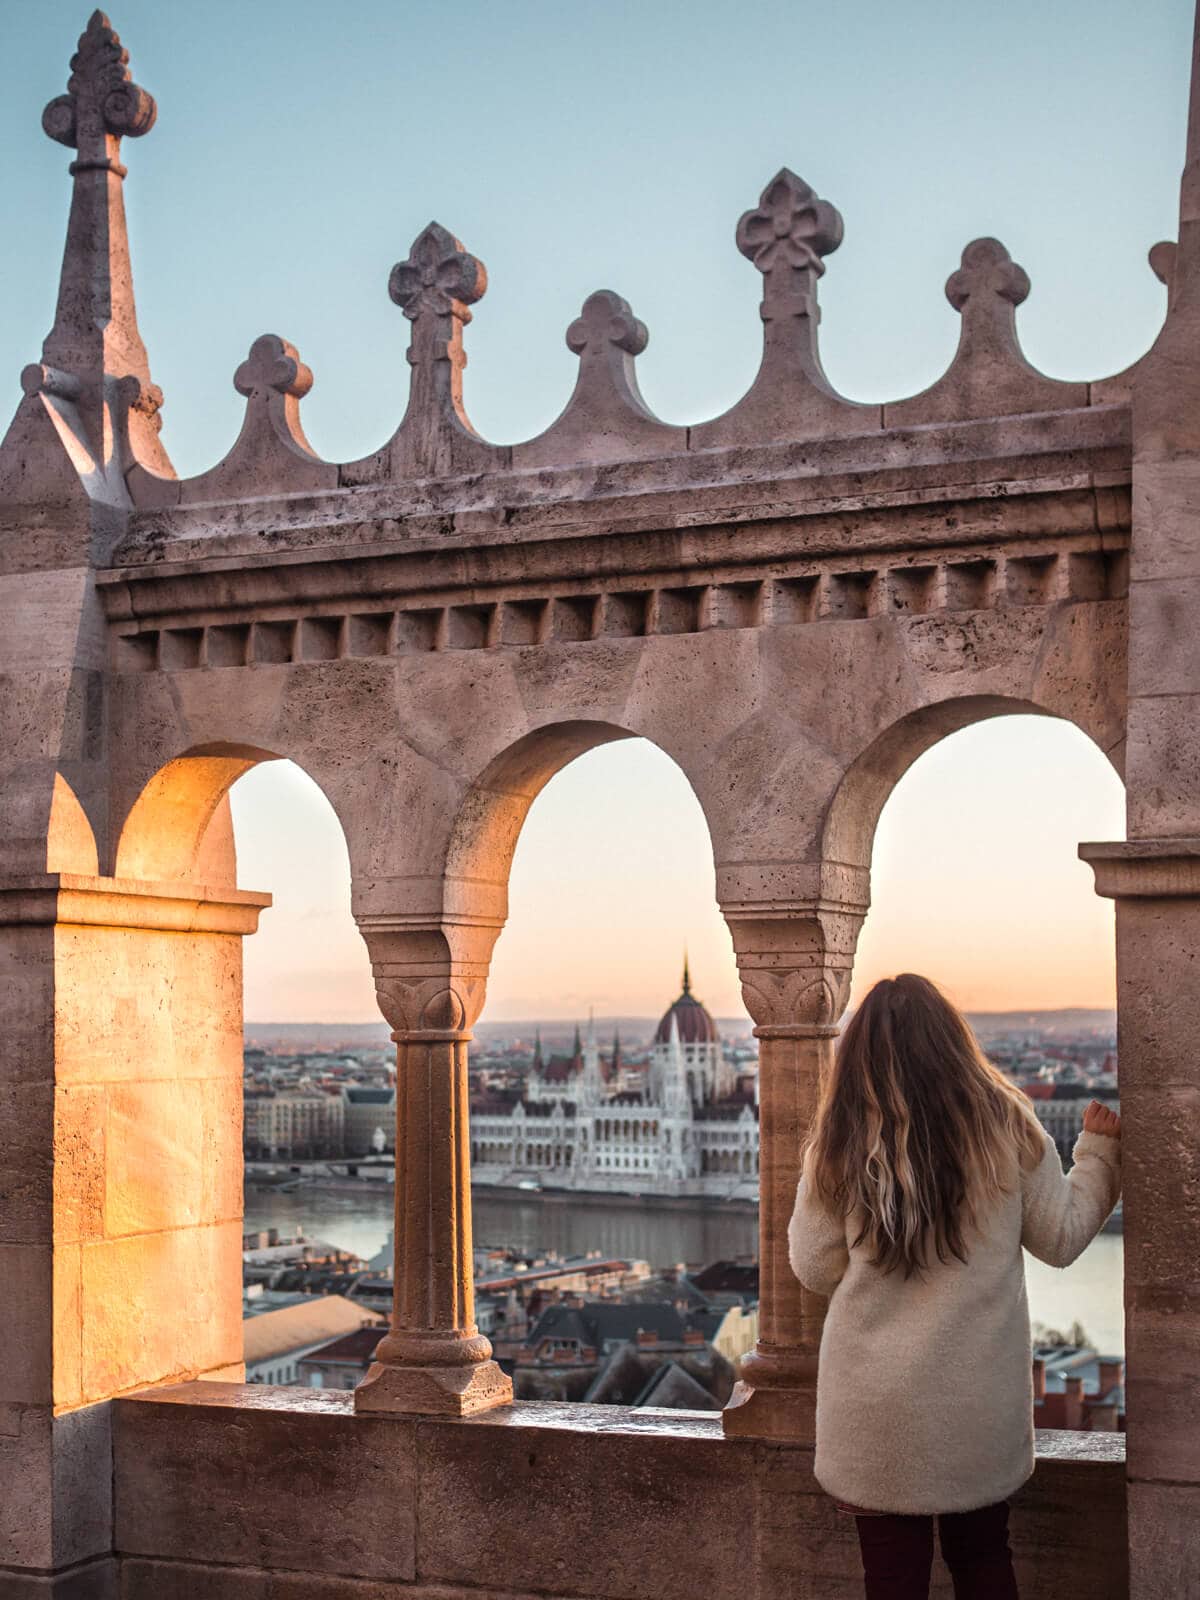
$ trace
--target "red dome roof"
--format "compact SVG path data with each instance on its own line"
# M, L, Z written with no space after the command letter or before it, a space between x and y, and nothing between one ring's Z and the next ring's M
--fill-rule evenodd
M689 971L685 960L682 993L661 1019L654 1040L659 1044L670 1042L672 1021L676 1023L680 1040L683 1045L718 1042L719 1037L717 1027L712 1017L703 1004L692 995Z

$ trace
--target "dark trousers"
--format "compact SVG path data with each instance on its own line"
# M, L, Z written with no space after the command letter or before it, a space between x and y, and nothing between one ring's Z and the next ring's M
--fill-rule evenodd
M1007 1538L1008 1504L1002 1502L972 1511L939 1515L937 1520L941 1554L952 1576L955 1600L1019 1600ZM866 1600L927 1600L933 1556L933 1516L881 1514L856 1516L864 1569Z

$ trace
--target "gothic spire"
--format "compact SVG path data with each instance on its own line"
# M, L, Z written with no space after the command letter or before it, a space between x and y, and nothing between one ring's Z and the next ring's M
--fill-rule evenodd
M27 368L21 379L27 395L45 392L74 400L95 462L103 464L115 455L122 472L137 461L160 475L175 476L158 437L161 391L152 383L146 352L137 325L122 188L127 169L119 161L121 138L138 138L151 130L157 117L155 100L131 79L127 53L106 15L95 10L72 58L66 93L48 102L41 121L47 136L77 152L69 168L74 184L54 324L43 345L42 364Z
M691 984L687 951L685 946L683 970L682 983L682 994L689 997L691 993Z
M544 1063L540 1030L540 1025L535 1030L535 1040L532 1065L534 1073L542 1070Z

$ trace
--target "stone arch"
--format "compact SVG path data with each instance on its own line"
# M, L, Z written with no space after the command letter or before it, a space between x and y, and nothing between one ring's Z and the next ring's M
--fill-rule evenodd
M75 791L60 772L55 772L46 844L46 870L51 873L65 873L92 876L99 876L98 848L94 830Z
M292 759L284 753L251 745L230 743L196 747L166 761L146 782L124 818L115 847L114 876L154 882L188 881L227 886L236 886L236 853L228 793L240 777L262 762ZM324 786L318 784L346 834L344 821ZM297 762L311 778L307 765Z
M899 780L918 759L941 740L973 724L1007 715L1038 715L1070 722L1088 736L1121 773L1115 750L1106 750L1084 718L1016 697L983 695L954 698L930 704L901 716L874 739L846 769L825 815L822 858L835 866L869 868L876 827L882 810Z
M513 855L531 805L548 782L578 757L606 743L644 737L672 761L687 781L704 816L711 843L713 824L692 776L672 750L647 734L608 721L579 719L551 723L525 733L492 759L467 790L454 821L446 856L447 910L503 922L507 914L507 889Z

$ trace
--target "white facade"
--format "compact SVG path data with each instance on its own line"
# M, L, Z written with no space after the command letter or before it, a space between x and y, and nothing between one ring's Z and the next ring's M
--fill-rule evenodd
M501 1110L484 1104L471 1111L473 1183L507 1185L525 1182L584 1191L758 1199L758 1105L738 1096L735 1072L724 1059L716 1027L702 1006L691 997L686 971L684 993L665 1016L658 1032L644 1092L622 1091L606 1080L592 1025L565 1081L549 1082L535 1065L523 1100ZM681 1038L680 1016L691 1038Z

